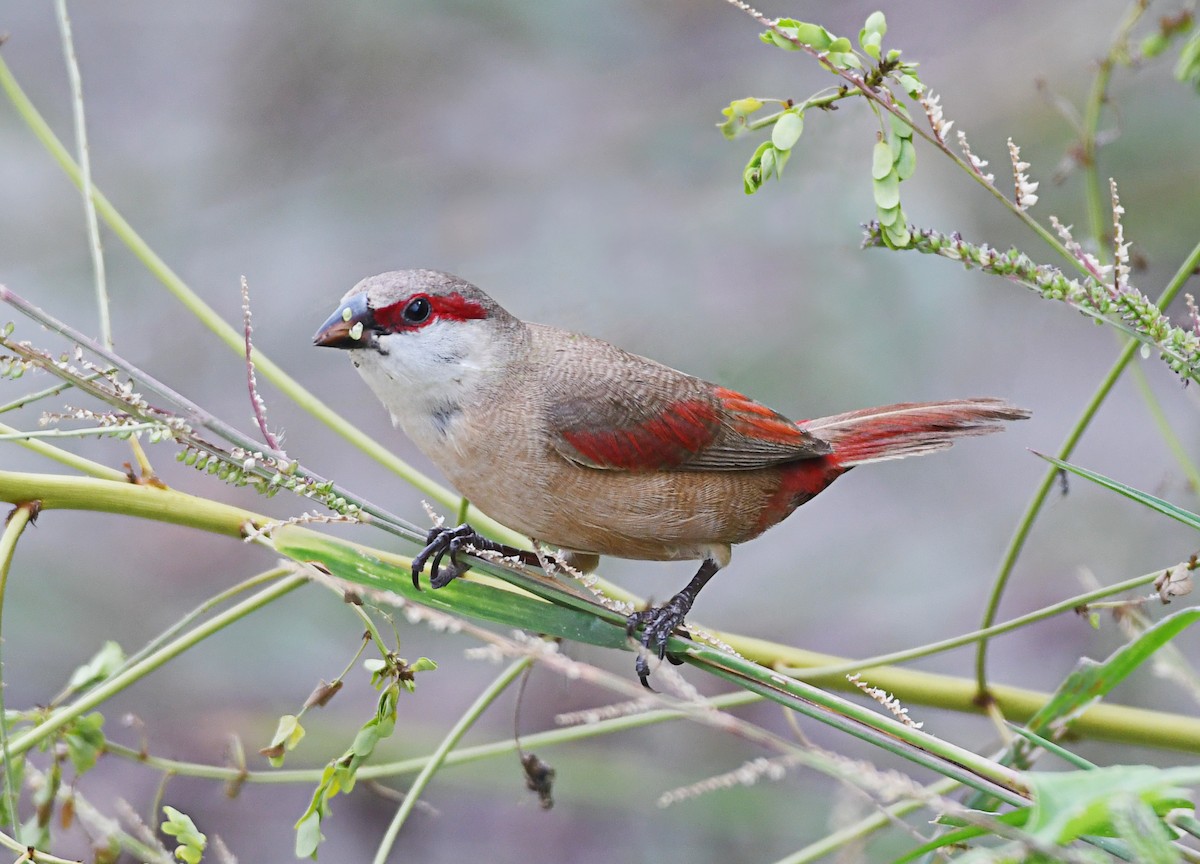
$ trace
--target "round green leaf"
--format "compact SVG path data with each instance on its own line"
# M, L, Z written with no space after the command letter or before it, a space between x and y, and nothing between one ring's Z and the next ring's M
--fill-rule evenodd
M886 209L877 208L877 219L882 227L886 228L894 225L896 221L902 214L902 209L898 206L894 208Z
M874 144L872 166L872 176L874 180L883 180L893 169L894 161L891 147L887 141L881 140Z
M883 11L875 11L868 16L864 25L864 32L877 34L881 38L886 34L887 28L886 19Z
M914 174L916 165L916 149L911 139L901 139L901 144L899 156L895 163L895 169L899 180L906 180Z
M891 209L897 207L900 201L899 186L899 179L894 170L890 170L885 177L873 180L874 201L879 209Z
M822 27L818 25L804 22L796 22L794 29L794 35L801 42L818 50L827 50L833 41L832 35Z
M772 130L772 143L776 149L786 151L793 147L803 132L803 120L801 114L794 112L788 112L779 118Z

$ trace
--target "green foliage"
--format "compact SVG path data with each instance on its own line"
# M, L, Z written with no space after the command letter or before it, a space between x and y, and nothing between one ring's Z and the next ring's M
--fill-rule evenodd
M375 713L357 732L350 747L341 755L326 765L308 807L295 824L295 856L316 858L319 845L325 839L320 829L323 821L332 814L330 802L338 794L351 792L356 782L358 769L371 755L380 741L394 734L397 717L398 697L402 689L410 693L415 691L416 673L436 670L437 663L423 656L411 664L393 652L385 652L381 658L370 658L363 664L371 674L371 683L380 693Z
M104 751L105 739L102 730L105 718L100 712L94 712L77 719L66 727L63 735L69 758L77 774L85 773L94 767L99 756Z
M299 745L305 734L305 730L296 715L287 714L280 717L274 734L269 745L261 750L260 754L266 756L272 767L279 768L284 764L285 753L294 749Z
M160 826L163 833L173 837L179 844L174 851L175 857L186 864L200 864L207 846L207 836L199 831L190 817L171 806L163 806L163 812L167 819Z
M913 175L917 163L910 114L890 90L891 83L910 98L919 99L925 89L917 74L916 65L902 61L900 50L883 51L883 39L887 31L886 17L879 11L870 14L859 34L860 55L854 51L848 39L835 36L821 26L788 18L780 19L759 37L764 43L788 50L815 52L821 64L859 89L844 85L834 98L871 93L886 95L894 113L881 123L879 136L872 154L871 177L881 240L891 248L905 248L911 240L907 217L900 204L900 183ZM814 105L826 108L832 98L818 94L798 104L786 103L785 111L752 125L756 128L772 126L770 139L760 144L743 170L743 187L747 195L757 192L768 179L782 177L782 171L802 133L805 109ZM750 130L749 115L763 107L762 100L750 98L735 100L721 112L728 118L719 126L727 138L734 139Z
M117 642L110 640L105 642L96 654L72 673L67 686L67 695L90 687L106 679L124 664L126 656L122 648Z
M717 124L726 138L731 140L748 132L749 117L765 106L763 102L753 97L747 97L742 99L733 100L728 107L722 110L722 114L727 118L725 122Z

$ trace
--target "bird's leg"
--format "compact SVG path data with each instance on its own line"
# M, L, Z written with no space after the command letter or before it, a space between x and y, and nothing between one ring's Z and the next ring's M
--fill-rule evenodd
M667 602L662 605L633 613L627 618L626 630L631 637L639 627L644 628L640 641L646 652L640 653L635 665L636 672L643 686L649 688L648 679L650 671L646 654L652 652L661 660L666 658L677 665L682 661L666 655L666 644L674 630L682 624L685 617L690 611L699 592L720 568L719 564L711 559L706 559L690 582Z
M523 563L536 566L540 563L535 553L502 544L483 537L468 524L464 523L456 528L436 527L430 530L426 538L426 545L413 559L412 570L413 586L420 590L419 577L426 565L430 563L430 585L435 589L443 587L469 570L470 565L457 559L459 552L467 548L478 551L495 552L505 556L519 558ZM442 558L448 556L449 566L441 567Z

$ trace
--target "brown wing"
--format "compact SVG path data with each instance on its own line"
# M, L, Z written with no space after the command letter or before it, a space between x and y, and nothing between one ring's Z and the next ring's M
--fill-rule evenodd
M636 472L663 470L737 471L754 469L829 453L830 446L780 414L740 394L693 377L598 340L539 327L555 339L544 412L553 447L565 458L588 467Z

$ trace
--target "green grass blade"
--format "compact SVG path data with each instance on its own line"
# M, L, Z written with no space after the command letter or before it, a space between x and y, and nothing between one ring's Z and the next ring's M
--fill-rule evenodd
M1040 457L1063 470L1068 471L1122 495L1185 524L1200 531L1200 516L1154 496L1097 473L1047 455L1035 452Z
M518 580L512 571L504 571L505 580L521 582L521 588L538 587L538 596L470 579L458 579L438 590L413 588L411 574L411 560L284 526L273 533L273 547L283 555L301 562L316 562L339 579L369 588L387 591L429 608L584 643L611 648L628 648L628 642L621 617L583 598L577 598L545 579L528 576ZM578 608L587 605L595 610Z

